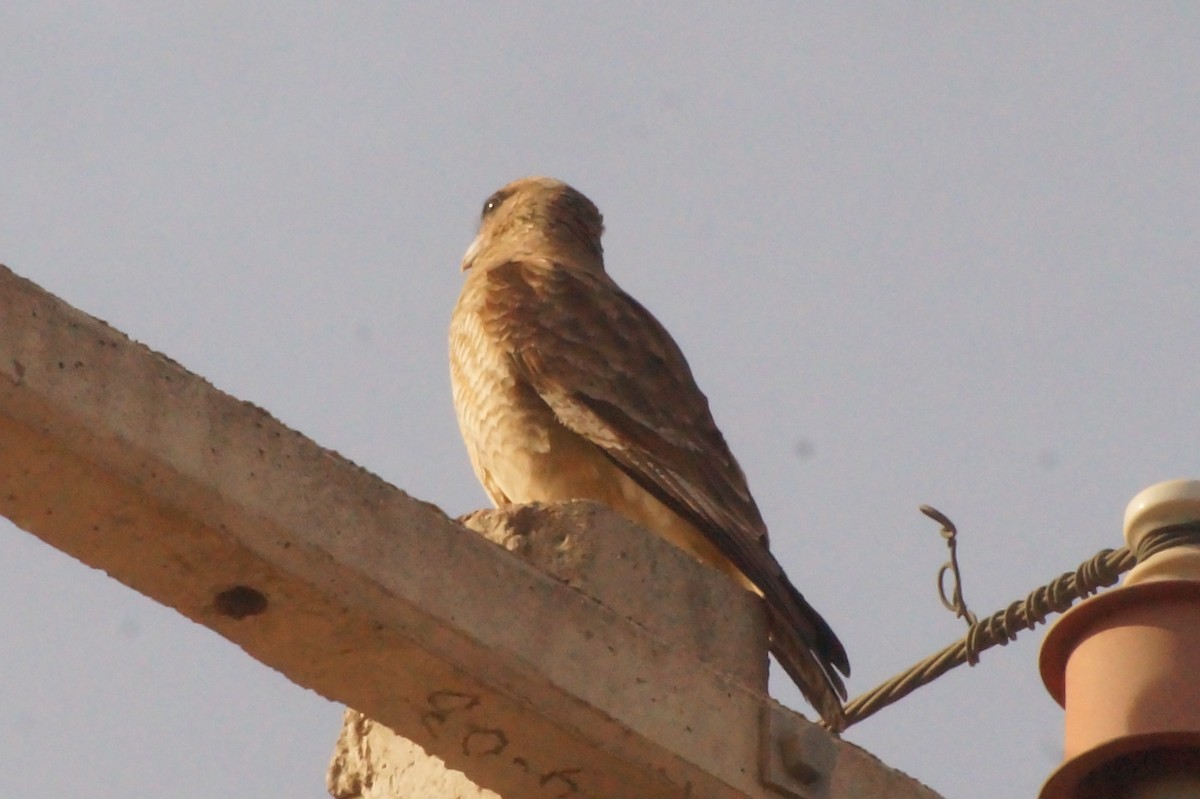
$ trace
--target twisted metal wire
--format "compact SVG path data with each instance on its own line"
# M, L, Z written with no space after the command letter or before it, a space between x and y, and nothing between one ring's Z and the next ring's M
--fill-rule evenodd
M998 645L1005 645L1021 631L1034 628L1052 614L1064 612L1074 603L1116 583L1120 576L1139 561L1128 548L1102 550L1073 571L1065 573L981 621L975 621L963 602L954 541L955 528L948 518L934 509L922 506L922 512L943 524L943 535L951 549L951 560L938 571L938 584L943 603L952 611L968 619L969 629L964 637L850 702L845 709L847 727L863 720L952 669L965 663L976 664L979 653ZM1182 543L1200 543L1200 528L1196 525L1180 525L1148 536L1139 549L1141 559L1164 548ZM952 599L947 600L942 583L948 570L954 574L955 584Z
M962 588L962 578L957 557L957 528L947 516L931 506L922 505L918 508L924 515L942 524L941 533L947 544L949 551L949 561L941 566L937 574L937 586L940 600L945 608L966 621L969 627L977 623L977 616L967 607ZM951 574L954 581L952 593L947 597L945 578L947 573Z

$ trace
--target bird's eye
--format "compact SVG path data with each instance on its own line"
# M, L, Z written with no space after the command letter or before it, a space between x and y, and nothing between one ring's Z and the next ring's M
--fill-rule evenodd
M481 213L481 219L488 217L491 214L504 202L508 194L502 191L494 194L484 203Z

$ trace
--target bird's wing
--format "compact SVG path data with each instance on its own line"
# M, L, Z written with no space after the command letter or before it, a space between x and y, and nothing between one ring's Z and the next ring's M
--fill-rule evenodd
M655 317L604 274L546 261L528 259L490 267L482 322L500 340L505 341L522 374L563 425L593 443L632 478L703 533L763 593L770 608L800 634L808 648L814 651L828 682L844 697L845 689L833 668L849 673L845 651L830 628L792 586L768 548L766 528L740 468L712 418L706 397L696 385L683 353Z

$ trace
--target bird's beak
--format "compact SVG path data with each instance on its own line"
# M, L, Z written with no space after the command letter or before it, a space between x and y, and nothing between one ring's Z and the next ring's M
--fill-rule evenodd
M474 260L478 255L483 245L483 237L480 233L473 241L464 254L461 265L461 271L468 271L474 264Z

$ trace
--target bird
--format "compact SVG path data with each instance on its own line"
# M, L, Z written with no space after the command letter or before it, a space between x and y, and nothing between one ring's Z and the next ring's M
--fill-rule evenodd
M846 650L829 625L792 584L770 550L767 529L742 470L728 446L679 346L659 321L606 273L601 240L605 225L598 207L577 189L550 177L527 177L503 186L484 202L476 236L460 263L466 275L450 321L450 366L453 400L460 429L475 473L495 506L588 499L600 502L763 597L767 613L770 650L824 721L835 732L844 728L845 677L851 672Z

